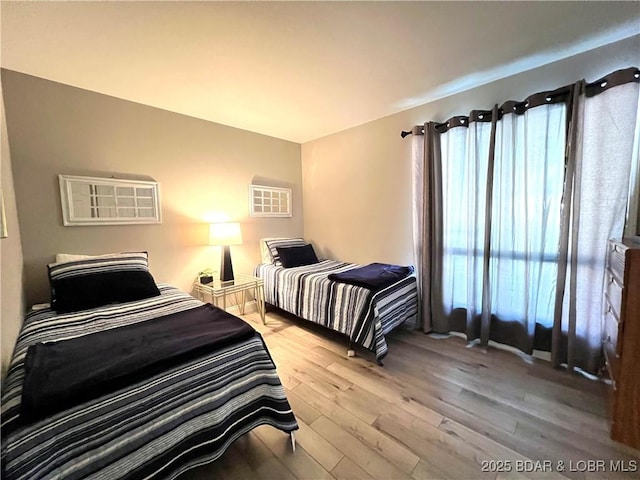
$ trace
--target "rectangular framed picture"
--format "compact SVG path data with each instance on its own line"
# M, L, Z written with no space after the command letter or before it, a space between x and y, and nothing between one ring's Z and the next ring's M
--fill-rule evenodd
M111 225L142 224L160 224L161 220L159 186L157 182L136 180L65 175L59 175L59 180L64 226Z
M292 217L292 212L291 198L292 190L289 188L273 187L258 185L250 185L249 190L250 216L255 217Z

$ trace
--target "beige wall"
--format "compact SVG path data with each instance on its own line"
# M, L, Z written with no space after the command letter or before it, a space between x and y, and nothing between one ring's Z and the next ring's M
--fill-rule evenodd
M219 214L227 216L229 220L241 222L244 245L231 248L235 272L250 273L260 259L258 239L265 236L300 236L303 232L300 145L122 100L3 69L2 73L9 138L13 162L16 196L22 236L27 304L49 300L45 265L58 253L81 253L92 254L121 251L145 250L149 252L152 273L158 282L168 282L188 291L197 272L209 265L219 269L219 247L206 246L208 235L207 220ZM106 176L122 174L150 176L160 183L163 221L161 225L63 227L57 174L101 175ZM293 189L293 218L261 219L248 217L248 187L252 183L289 187Z
M1 126L0 177L5 208L8 237L0 239L0 311L1 319L0 332L1 340L0 349L2 378L5 375L19 329L22 323L24 311L23 286L23 259L13 180L11 158L7 134L4 104L1 87L0 89L0 120Z
M429 120L442 121L454 115L466 114L472 109L490 109L493 105L511 99L520 100L533 93L562 86L583 78L592 81L616 69L632 66L640 66L640 36L632 38L579 55L396 114L326 137L302 145L302 159L304 204L304 237L313 242L320 254L341 260L362 263L376 261L404 264L412 263L412 138L401 139L400 132Z

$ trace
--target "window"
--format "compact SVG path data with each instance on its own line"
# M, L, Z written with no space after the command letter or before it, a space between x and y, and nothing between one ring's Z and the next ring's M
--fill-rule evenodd
M64 226L95 225L138 224L161 223L159 198L157 182L64 175L59 176Z
M523 115L506 114L497 122L495 144L495 159L491 177L488 176L491 124L478 122L450 129L441 135L443 194L443 270L442 286L445 314L457 308L467 308L479 312L482 308L483 280L483 258L489 254L490 313L505 321L519 321L527 318L548 328L553 324L562 195L564 182L564 163L566 107L562 102L528 109ZM487 189L491 189L491 214L486 216ZM485 231L490 228L489 252L485 252Z

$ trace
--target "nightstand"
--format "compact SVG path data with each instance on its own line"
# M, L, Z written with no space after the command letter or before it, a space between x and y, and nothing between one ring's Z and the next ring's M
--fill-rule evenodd
M241 315L244 315L245 311L247 292L253 292L256 301L257 309L264 325L266 324L265 317L264 283L262 279L257 277L241 274L236 274L234 280L230 281L221 281L215 277L213 282L205 284L201 284L197 278L194 284L194 289L198 298L202 301L206 301L210 298L212 304L225 310L227 307L227 297L233 293ZM241 301L238 301L238 294L241 294Z

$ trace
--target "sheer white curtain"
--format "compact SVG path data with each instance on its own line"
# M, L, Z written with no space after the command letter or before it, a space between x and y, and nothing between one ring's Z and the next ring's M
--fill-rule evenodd
M536 324L550 329L553 324L557 274L558 248L560 237L560 219L564 180L564 158L566 130L566 104L559 103L535 107L525 111L523 115L507 114L497 124L493 182L489 273L490 303L489 309L494 318L490 339L513 345L528 353L532 353Z
M412 187L413 203L413 233L414 259L419 295L419 311L416 327L428 332L431 330L430 300L430 281L431 277L429 255L431 248L428 242L426 224L430 210L430 194L429 190L427 157L424 150L425 136L421 134L421 127L416 127L412 140L412 161L414 182Z
M466 324L463 329L472 339L478 336L479 318L482 309L483 271L487 177L491 123L483 122L472 122L467 126L461 126L450 129L441 135L442 195L442 243L443 249L441 294L443 315L434 316L434 329L441 332L448 329L448 316L456 309L466 309ZM463 331L459 324L456 330Z
M449 129L440 136L442 175L442 315L434 316L435 331L462 330L460 322L463 309L468 338L492 339L531 352L537 322L548 328L552 327L557 273L557 254L560 232L560 216L564 176L564 161L566 106L562 103L534 107L521 114L506 114L496 122L495 149L491 166L490 144L492 124L487 122L475 122ZM485 236L489 227L490 231L488 273L488 282L484 282L486 249ZM483 310L493 319L481 325L480 316ZM483 288L488 302L483 309Z
M599 365L602 336L602 293L605 274L607 239L623 236L624 227L629 197L632 166L632 160L637 153L635 142L640 84L628 83L610 89L592 97L580 96L577 132L575 179L572 226L570 234L570 251L571 265L568 272L570 294L565 296L562 323L562 331L568 336L568 349L567 362L570 369L577 365L588 371L596 371Z
M636 126L632 150L631 169L630 175L629 196L629 203L627 211L627 218L624 236L629 237L640 234L640 101L638 101L636 115Z

